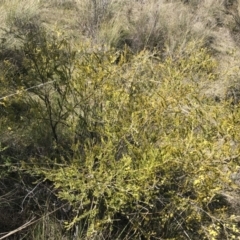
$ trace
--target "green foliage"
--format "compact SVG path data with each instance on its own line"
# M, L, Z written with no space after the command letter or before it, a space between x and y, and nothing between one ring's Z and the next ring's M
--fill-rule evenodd
M73 218L65 226L70 228L77 224L83 229L84 237L91 238L102 236L106 239L118 238L123 239L143 237L149 239L156 237L164 239L216 239L220 236L237 236L236 224L229 219L226 213L226 204L215 204L215 199L223 190L230 188L230 178L231 168L235 166L233 160L240 152L232 146L232 142L238 141L238 124L236 120L239 113L238 109L232 111L227 102L217 103L207 99L202 95L199 86L201 81L213 81L215 63L204 49L189 45L189 50L178 58L161 61L152 53L145 51L131 57L127 47L123 53L88 51L87 46L78 46L79 51L71 62L71 68L63 60L63 68L57 65L59 57L60 45L54 45L53 56L57 59L54 63L45 56L51 55L52 44L46 44L47 51L40 49L41 55L36 50L32 56L30 50L26 56L31 56L26 62L29 67L29 77L25 84L31 83L31 79L44 83L48 77L52 80L56 80L56 85L28 92L29 97L41 102L47 96L51 105L50 112L47 103L43 109L34 104L30 106L44 116L44 125L51 128L51 118L62 126L56 132L60 134L64 132L65 140L69 149L59 147L60 141L53 136L59 150L54 156L56 161L69 164L59 165L44 156L42 160L50 163L51 169L41 166L39 159L31 158L36 167L30 168L25 165L23 167L50 180L58 191L58 197L69 202L73 209ZM65 69L75 69L71 75L64 75ZM43 124L39 119L38 125ZM64 117L58 118L63 113Z
M72 63L75 53L70 50L67 40L60 36L49 35L39 26L28 31L26 35L21 32L17 35L17 39L22 41L23 43L17 51L23 56L20 63L6 59L4 68L5 69L5 75L2 79L2 82L8 90L17 92L14 95L4 93L7 97L2 99L2 105L6 114L10 116L9 120L18 121L21 125L25 125L29 130L39 128L38 131L31 131L31 137L37 138L46 143L52 145L53 142L58 143L60 131L57 130L63 122L68 116L69 108L71 104L67 96L70 90L70 86L73 68Z
M37 222L27 232L20 232L16 239L25 234L25 239L62 238L63 231L62 221L67 230L78 229L78 239L236 239L240 237L238 203L238 194L239 185L233 184L232 179L237 183L239 159L239 98L238 67L230 69L237 61L237 55L227 72L223 74L224 63L219 64L204 47L209 36L214 43L213 34L226 31L223 1L162 1L97 1L93 0L71 1L56 0L51 2L44 1L11 1L0 2L0 6L6 22L0 36L0 132L1 136L0 157L0 228L6 232L15 229L34 216ZM220 97L218 102L204 95L205 90L225 78L229 87L225 99ZM50 21L75 31L73 39L56 30L51 30ZM237 12L228 19L233 36L237 40ZM88 43L79 40L78 34L92 38ZM61 18L68 13L72 16L71 20ZM96 46L92 43L100 42L102 46ZM225 42L216 47L221 50ZM39 21L45 18L44 27ZM226 34L228 45L232 43ZM9 9L8 13L3 11L4 7ZM234 58L228 54L229 61ZM11 220L14 213L16 221ZM54 14L47 10L54 9ZM201 37L202 41L193 40ZM222 29L216 29L220 24ZM61 19L57 16L60 11Z
M77 225L81 228L81 238L130 239L150 239L154 238L171 239L216 239L220 237L232 239L238 236L236 225L226 210L228 206L221 193L232 188L230 177L234 170L239 150L234 144L239 141L239 124L237 120L240 113L238 107L232 108L228 102L218 103L206 98L201 91L202 83L214 81L216 77L216 63L200 43L191 42L186 47L163 61L158 58L159 52L142 51L134 56L126 46L123 51L110 50L100 51L85 44L76 45L74 50L70 47L69 39L57 32L48 35L42 27L36 27L24 34L15 35L22 43L17 50L22 57L20 66L6 58L4 65L5 73L1 79L6 88L17 91L14 95L10 94L2 100L1 106L3 107L2 119L7 120L3 128L12 133L12 138L21 139L18 155L22 161L21 169L32 176L42 177L54 185L58 198L68 202L72 208L71 216L66 223L68 230ZM9 155L6 149L2 154Z

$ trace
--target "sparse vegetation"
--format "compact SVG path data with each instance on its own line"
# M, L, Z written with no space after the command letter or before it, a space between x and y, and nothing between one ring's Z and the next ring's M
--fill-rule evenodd
M240 238L239 219L239 159L240 153L239 94L239 1L209 0L205 1L105 0L86 0L52 1L10 0L0 2L1 23L0 36L0 143L0 239L105 239L165 239L184 239L199 240L236 239Z

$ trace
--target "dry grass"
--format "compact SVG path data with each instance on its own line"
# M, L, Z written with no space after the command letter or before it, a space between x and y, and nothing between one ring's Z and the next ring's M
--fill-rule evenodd
M11 0L9 1L1 1L0 5L0 9L1 15L0 13L1 18L0 19L2 23L6 26L6 24L11 24L11 23L14 19L15 18L24 18L27 20L26 21L39 14L40 6L37 1L31 0L23 0L19 1L15 0Z
M7 38L5 35L6 31L10 31L14 32L17 26L17 28L18 28L29 22L35 21L38 17L40 12L39 4L35 2L37 1L31 0L28 1L24 0L19 1L15 0L12 0L8 1L1 1L0 6L0 18L1 24L0 33L0 37L2 40L2 48L13 47L17 45L19 45L18 44L14 38L9 36Z
M227 1L220 0L192 1L182 1L178 0L172 1L163 0L159 1L153 0L136 1L122 0L101 0L97 1L93 0L67 0L69 1L57 0L50 1L42 0L37 1L31 0L11 1L1 1L0 8L2 27L15 25L17 20L30 21L34 18L38 17L45 27L55 30L57 29L64 32L68 35L74 36L76 42L88 38L96 44L105 45L120 48L127 44L135 51L139 51L144 48L154 49L155 48L163 50L168 55L173 55L174 51L179 47L183 49L186 43L195 39L200 39L204 40L206 46L221 51L234 45L221 39L221 30L225 31L235 29L235 39L237 35L236 26L238 23L238 14L239 4L237 0L233 1L232 5ZM227 10L233 12L234 15L226 14Z

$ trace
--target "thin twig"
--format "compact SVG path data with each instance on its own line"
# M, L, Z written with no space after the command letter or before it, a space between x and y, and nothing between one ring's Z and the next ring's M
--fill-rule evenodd
M33 86L23 90L19 91L16 92L5 96L0 98L0 100L3 100L10 97L17 95L22 92L26 92L32 89L38 88L44 86L48 84L50 84L54 82L56 82L56 80L54 80L44 83L42 83L38 85Z
M47 214L35 220L34 221L35 217L34 217L29 221L16 229L12 231L11 231L2 237L0 239L1 240L5 239L10 236L22 230L39 221L45 217L50 215L62 208L68 203L66 203L64 204L58 208Z
M35 217L29 221L18 228L12 231L0 238L0 240L4 239L16 233L17 232L18 232L27 227L38 221L38 220L33 221Z
M23 212L23 206L25 201L28 196L34 192L34 190L43 182L39 182L32 190L30 190L24 198L21 204L21 208L22 208L21 212Z

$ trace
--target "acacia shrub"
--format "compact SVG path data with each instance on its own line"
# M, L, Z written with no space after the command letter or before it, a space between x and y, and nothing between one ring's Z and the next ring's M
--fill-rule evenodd
M47 33L42 26L37 26L28 29L27 34L20 25L19 31L14 32L13 37L17 39L19 43L15 51L22 56L20 63L6 58L2 67L3 74L1 80L5 90L3 93L6 97L1 99L1 105L4 108L3 115L8 117L10 127L18 131L19 135L24 134L24 138L25 148L31 146L36 149L44 148L48 151L49 145L51 150L54 144L61 147L59 142L63 142L64 137L59 138L64 135L64 131L59 131L60 126L68 116L69 99L67 99L67 95L70 90L69 87L72 75L73 67L72 63L76 52L71 50L67 38L56 33ZM9 31L8 35L13 35Z
M205 98L201 91L201 82L214 81L216 63L205 49L191 43L181 55L161 61L158 57L158 53L143 51L136 55L131 55L127 48L119 53L113 49L105 52L83 45L76 46L76 51L71 49L67 39L59 35L50 35L39 28L37 32L28 32L20 49L25 57L23 63L26 74L5 74L0 81L9 85L11 89L17 88L18 94L11 100L7 98L1 103L7 113L4 117L9 120L4 127L11 129L11 137L20 137L24 147L32 146L31 152L17 156L22 160L22 169L32 175L42 176L53 183L60 199L67 201L71 204L73 217L67 224L68 229L79 223L83 238L102 236L107 239L150 238L175 239L198 238L215 239L219 236L238 236L233 217L229 219L225 208L227 204L216 204L218 195L229 186L231 169L235 167L234 161L238 155L238 148L232 148L232 142L238 142L238 107L233 111L228 102L217 103ZM27 106L27 114L23 114L21 108L19 113L21 124L16 125L16 119L10 117L14 101L20 104L22 100ZM12 63L7 61L5 66L11 68ZM46 145L49 149L43 150ZM226 175L226 166L229 170Z
M233 239L239 235L234 217L228 215L227 204L223 201L217 204L222 192L232 188L230 174L236 166L236 158L240 151L232 146L232 141L237 142L239 138L238 132L239 124L236 120L239 113L238 107L233 112L228 102L216 102L206 98L201 91L201 81L214 81L216 63L205 50L196 46L178 59L168 59L161 61L151 52L143 51L126 61L127 50L120 55L120 61L116 64L116 55L111 52L85 52L84 57L77 58L75 64L75 73L71 85L76 98L82 99L83 107L72 111L67 120L71 122L70 129L74 134L81 125L83 116L88 131L97 133L97 138L80 138L70 146L73 153L65 166L56 166L50 171L40 167L31 170L42 175L53 183L58 192L58 197L68 201L73 209L73 218L66 225L67 229L77 225L81 228L81 237L94 239L98 237L125 239L158 239L218 239L219 237Z

